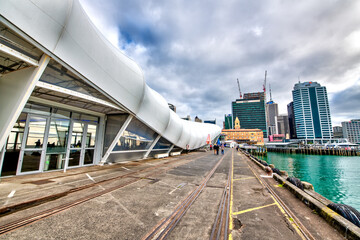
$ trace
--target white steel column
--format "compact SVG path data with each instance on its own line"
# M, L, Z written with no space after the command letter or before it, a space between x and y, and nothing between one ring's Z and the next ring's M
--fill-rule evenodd
M160 139L161 135L159 134L155 140L153 142L150 147L147 151L143 157L143 159L147 158L150 152L151 152L158 141Z
M50 59L50 57L44 54L40 59L38 67L32 67L13 72L0 76L0 148L3 147L10 132L20 114L29 98L36 84L39 80L47 65Z
M5 155L6 148L5 143L0 153L0 178L1 176L3 163L4 159L4 155Z
M173 144L168 151L167 154L170 154L171 150L173 149L175 145Z
M99 117L100 120L98 125L96 137L95 148L94 153L94 157L93 164L97 164L100 162L101 158L102 151L104 142L105 130L105 121L106 116L101 116L103 117Z
M107 151L101 160L99 164L104 164L109 156L111 152L115 146L116 142L118 141L122 134L124 132L131 121L133 117L134 116L130 115L128 117L121 128L120 129L113 141L109 147Z

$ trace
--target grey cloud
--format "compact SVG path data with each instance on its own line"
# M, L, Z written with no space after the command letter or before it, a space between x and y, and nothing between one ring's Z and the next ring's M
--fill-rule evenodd
M360 20L357 16L360 10L360 2L351 0L322 2L318 1L266 1L261 2L244 0L238 1L130 1L112 1L80 0L86 5L96 10L96 15L91 18L101 17L119 29L123 51L140 64L143 69L147 83L169 101L177 105L181 116L189 114L205 118L217 118L218 122L222 122L224 114L231 112L231 102L238 97L236 78L240 79L242 92L261 91L264 77L264 71L268 69L268 80L271 84L273 99L278 102L282 113L286 113L286 106L291 100L291 93L293 86L298 80L305 81L321 81L321 85L354 83L354 79L345 74L360 68L360 50L350 51L346 39L352 32L360 30ZM332 113L346 118L350 113L338 104L346 102L340 98L341 93L331 92ZM346 100L359 99L360 91L348 89L342 93L352 97ZM135 46L143 46L147 51L143 54L135 55ZM256 27L262 30L259 36L253 33ZM359 112L360 106L355 105L351 107Z

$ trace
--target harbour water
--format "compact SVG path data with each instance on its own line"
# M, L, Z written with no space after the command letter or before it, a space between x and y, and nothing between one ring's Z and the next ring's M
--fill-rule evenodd
M309 182L314 185L315 191L334 202L346 204L360 210L360 156L336 156L314 155L292 154L288 154L268 152L267 157L259 157L268 162L274 164L276 168L287 171L289 175L296 177L303 181Z

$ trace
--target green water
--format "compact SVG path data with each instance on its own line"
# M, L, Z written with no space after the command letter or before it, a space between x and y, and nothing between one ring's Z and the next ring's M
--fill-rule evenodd
M298 178L303 181L310 182L314 187L316 192L324 196L333 202L346 204L360 210L360 157L356 156L351 157L339 156L310 155L294 154L285 154L268 152L268 157L261 157L269 163L274 164L276 168L287 171L289 175Z

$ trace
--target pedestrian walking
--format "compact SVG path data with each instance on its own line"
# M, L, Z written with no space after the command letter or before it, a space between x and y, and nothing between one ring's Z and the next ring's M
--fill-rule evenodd
M221 151L222 155L224 155L224 151L225 147L223 143L221 146Z

